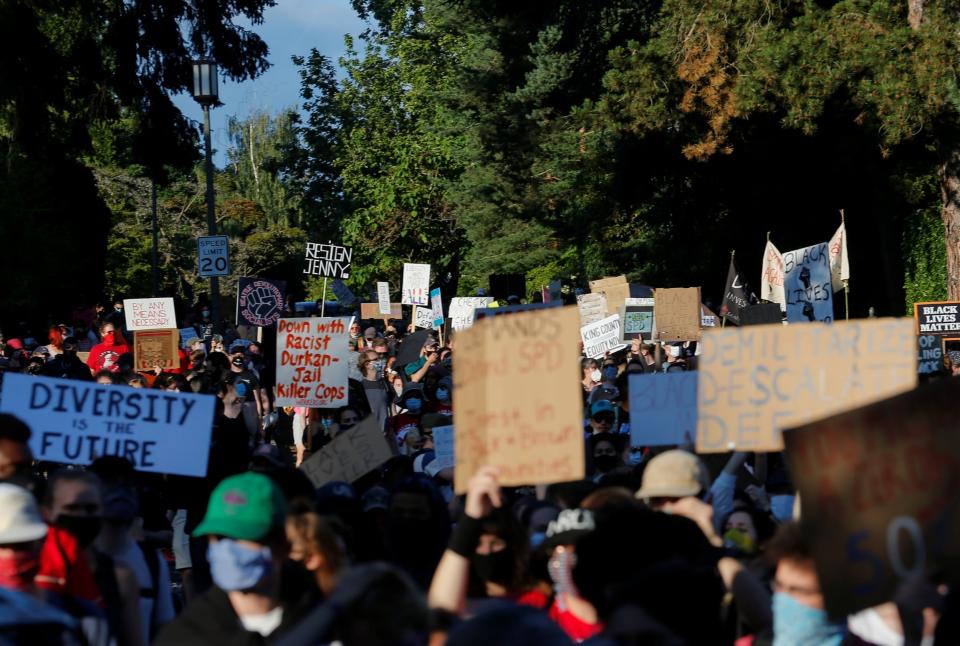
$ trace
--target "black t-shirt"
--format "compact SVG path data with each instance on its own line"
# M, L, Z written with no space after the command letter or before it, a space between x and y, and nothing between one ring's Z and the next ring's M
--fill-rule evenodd
M248 390L246 397L252 401L253 393L260 388L260 381L255 373L249 370L245 369L238 373L235 373L237 382L238 381L244 382Z

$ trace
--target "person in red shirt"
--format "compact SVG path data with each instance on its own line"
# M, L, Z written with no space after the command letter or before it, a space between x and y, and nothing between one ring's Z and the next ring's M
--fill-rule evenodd
M120 371L120 359L122 355L129 354L131 350L122 334L117 332L113 324L105 321L100 327L101 341L91 349L87 362L92 374L105 370L115 373Z

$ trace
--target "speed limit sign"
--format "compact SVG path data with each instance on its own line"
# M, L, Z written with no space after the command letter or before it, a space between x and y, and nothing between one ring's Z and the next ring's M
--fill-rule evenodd
M214 277L230 275L228 236L199 236L198 241L198 273L200 277Z

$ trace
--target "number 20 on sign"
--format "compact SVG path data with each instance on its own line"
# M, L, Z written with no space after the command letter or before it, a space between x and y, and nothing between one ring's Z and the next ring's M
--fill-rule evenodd
M198 276L204 277L230 276L229 251L228 236L199 236L198 241Z

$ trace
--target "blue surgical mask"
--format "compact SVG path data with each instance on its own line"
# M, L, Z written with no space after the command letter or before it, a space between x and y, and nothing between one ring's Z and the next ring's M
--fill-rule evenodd
M268 575L271 569L272 555L269 547L253 548L244 546L231 539L221 539L210 544L207 551L207 556L213 581L218 587L226 592L248 590L253 588Z
M771 512L778 521L785 522L790 521L793 517L794 499L795 495L774 495L770 497Z
M382 359L378 359L372 362L375 373L378 379L383 377L384 371L386 365L386 361Z
M446 402L450 400L450 395L448 390L444 388L438 388L436 392L436 396L438 400L442 402Z
M530 535L530 544L532 549L537 549L542 545L546 538L545 532L536 532Z
M618 374L618 371L616 367L611 366L611 367L604 368L603 373L603 379L609 381L615 380Z
M799 644L807 644L819 646L838 646L844 638L846 631L846 622L834 623L829 621L825 611L803 605L787 593L777 592L773 597L774 633L773 646L791 646Z
M639 464L643 458L643 454L641 450L633 451L631 450L628 454L626 460L626 464L630 466L635 466Z
M421 400L416 398L411 398L406 401L405 409L411 413L416 414L420 412L422 404Z

